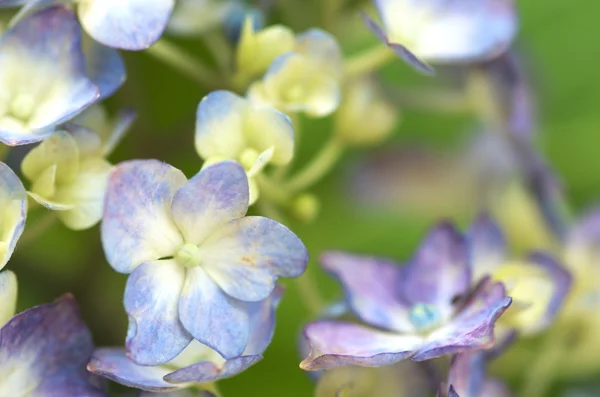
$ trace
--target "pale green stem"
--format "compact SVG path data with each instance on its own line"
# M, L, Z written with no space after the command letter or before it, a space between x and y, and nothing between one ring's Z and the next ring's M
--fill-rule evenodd
M219 77L214 72L214 71L197 58L178 46L162 38L146 51L149 54L202 85L210 88L218 86L220 81Z
M233 52L230 43L225 38L223 34L220 30L205 33L204 42L212 55L221 73L226 79L230 79L232 74L233 58Z
M469 112L471 109L471 104L466 94L461 90L420 89L418 90L403 89L393 97L401 107L424 110L439 111L449 113L454 113Z
M49 211L43 215L31 226L26 228L19 240L18 247L22 248L25 247L34 241L55 224L58 219L54 211Z
M392 61L397 59L397 55L389 48L383 45L377 45L377 46L367 50L364 52L349 58L346 63L346 67L345 71L347 79L357 78L374 72L383 67Z
M286 187L289 191L294 192L302 191L316 183L326 175L330 171L340 158L344 151L344 147L335 135L321 150L309 164L302 170L292 177Z

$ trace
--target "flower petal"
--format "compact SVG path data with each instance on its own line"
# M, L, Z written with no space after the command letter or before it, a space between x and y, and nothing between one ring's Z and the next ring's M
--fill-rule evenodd
M109 264L116 270L123 273L129 273L141 262L173 256L183 243L181 235L171 218L170 208L175 192L187 182L182 172L167 164L154 160L137 160L119 164L110 176L105 199L103 220L101 230L103 247Z
M80 171L75 180L71 183L65 186L58 187L54 198L59 202L73 205L73 209L59 212L58 217L66 226L74 230L81 230L89 228L99 222L102 216L104 199L109 176L113 166L102 158L91 158L84 161L80 164Z
M56 166L55 175L56 183L62 184L72 182L79 172L79 151L76 140L66 131L58 131L46 139L39 145L32 149L25 157L21 165L22 171L25 177L34 182L51 166Z
M274 149L273 157L269 161L276 165L286 165L291 161L294 153L294 132L292 123L290 118L285 114L272 108L259 107L257 106L251 108L247 115L245 123L247 131L247 139L251 146L255 148L260 152L264 152L270 148Z
M471 226L467 235L470 253L470 263L473 280L478 281L485 276L491 275L502 263L505 259L507 249L507 245L502 232L500 228L488 214L481 214Z
M2 211L0 234L0 270L6 265L12 255L18 240L23 232L27 215L27 194L21 181L12 170L4 163L0 162L0 207Z
M111 95L120 88L125 81L126 77L126 72L124 63L118 51L112 48L105 46L86 36L83 42L83 50L86 60L87 77L98 87L100 95L99 101Z
M98 99L99 95L98 89L85 75L85 61L80 47L81 41L81 30L76 18L69 8L62 6L52 6L22 20L4 34L0 40L0 84L7 88L4 96L0 101L6 113L0 119L0 141L10 145L19 145L40 141L52 133L55 126L68 120ZM63 61L56 62L57 58Z
M119 348L102 348L95 350L91 359L87 366L88 371L100 375L120 384L130 387L151 391L165 391L174 390L179 387L165 381L162 378L172 370L164 366L141 366L128 359L123 349Z
M418 361L423 361L449 354L481 349L490 348L494 343L494 330L495 322L510 305L513 299L507 297L503 283L493 283L487 278L482 281L468 304L451 322L430 334L427 338L427 342L420 347L411 359Z
M129 0L125 3L121 0L90 0L79 4L78 11L79 17L85 29L94 39L107 46L128 50L141 50L149 47L160 38L166 26L174 5L174 0L154 0L150 3L146 0Z
M366 322L375 326L398 331L409 331L414 330L408 316L408 308L399 295L399 290L401 271L399 266L391 262L379 259L351 255L339 252L327 252L320 257L324 268L340 281L350 306L356 315Z
M233 358L228 360L221 366L218 366L209 361L201 362L173 372L165 376L165 380L174 383L203 382L211 382L232 377L244 371L262 359L262 355L250 355Z
M192 338L179 321L179 301L186 277L184 268L174 260L161 260L142 263L133 271L127 281L124 297L124 305L130 321L126 344L127 356L136 363L142 365L156 365L166 363L174 358L191 342Z
M448 384L452 385L457 393L462 397L471 397L488 396L485 394L481 394L483 384L485 380L485 355L481 352L475 352L473 353L463 353L455 355L452 359L448 377Z
M243 217L248 209L249 191L246 173L240 164L233 161L223 161L205 167L178 190L173 197L172 214L174 221L183 235L186 243L197 245L202 243L219 228L231 221Z
M403 276L401 291L412 304L426 303L435 305L441 312L443 318L448 318L452 311L452 301L458 297L464 296L471 286L470 271L468 265L468 255L466 241L451 223L441 223L431 230L409 264L403 268L404 278Z
M181 322L188 332L197 340L215 350L225 358L233 358L241 356L248 342L249 334L249 315L244 303L228 296L219 288L201 267L195 267L187 270L184 286L179 304L179 309Z
M249 106L245 99L231 92L223 90L219 90L210 93L202 99L197 109L196 118L195 146L198 153L204 160L215 156L236 159L247 146L246 138L243 133L244 129L244 118Z
M90 332L82 321L74 299L71 295L65 295L53 303L37 306L13 317L0 331L0 367L4 375L0 388L0 395L14 395L14 392L27 390L29 395L34 395L54 397L70 395L83 395L93 397L106 396L102 392L89 384L89 375L84 367L93 353L93 344Z
M308 357L303 360L299 367L305 370L320 370L349 365L368 366L386 366L410 357L413 351L423 343L423 338L416 335L404 335L382 332L355 324L330 321L319 321L308 325L304 331L310 350Z
M296 43L294 51L301 54L315 62L319 63L324 69L324 71L333 77L340 79L343 75L343 57L341 49L336 38L326 31L316 28L312 28L296 36Z
M0 7L14 7L22 5L26 3L30 0L0 0Z
M13 316L16 310L17 296L17 279L15 275L12 271L7 270L0 272L0 327L4 326Z
M299 238L284 226L273 220L266 218L253 216L239 219L231 222L214 233L200 248L204 268L211 277L226 293L235 298L245 301L258 301L267 298L272 291L276 281L279 277L298 277L305 271L308 261L308 253L306 248Z

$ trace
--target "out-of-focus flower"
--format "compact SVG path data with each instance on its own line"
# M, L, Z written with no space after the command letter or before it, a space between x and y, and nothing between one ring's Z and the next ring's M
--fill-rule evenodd
M368 78L357 79L345 83L343 99L339 108L335 115L335 125L334 130L340 140L349 145L358 146L374 145L383 142L391 133L398 120L398 112L396 106L386 100L374 82Z
M93 226L101 219L104 196L108 179L112 166L101 156L102 150L102 143L99 136L90 130L79 128L70 134L65 131L58 131L44 140L41 144L30 151L24 159L21 166L23 175L32 182L29 191L29 195L46 208L57 211L57 216L67 227L77 230L85 229Z
M273 106L285 112L303 112L312 117L324 117L335 111L341 103L341 81L343 77L343 59L341 50L335 38L329 34L319 29L312 29L297 36L294 51L281 55L274 60L261 81L253 84L248 93L249 98L255 102Z
M238 44L236 58L237 76L242 82L250 79L266 71L269 66L277 57L294 49L296 41L293 31L288 27L281 25L270 26L262 30L256 31L250 18L247 18L243 26L241 36Z
M16 279L12 272L5 271L0 274L0 313L2 324L0 331L0 395L20 397L31 396L75 396L106 397L107 395L92 385L91 378L85 367L91 356L94 348L91 335L81 318L74 298L66 294L53 303L37 306L10 318L14 312L17 292Z
M380 331L357 324L332 321L319 321L308 325L304 330L310 349L309 355L301 364L301 368L308 370L328 369L346 365L373 366L384 366L409 358L420 361L455 353L491 347L494 343L494 326L496 321L510 305L512 299L507 296L503 285L484 278L472 294L467 244L464 239L451 224L441 224L432 230L410 263L402 268L388 261L356 257L339 253L328 253L321 258L325 268L341 281L351 308L360 319L369 324L388 331Z
M0 206L1 210L0 214L0 270L6 265L12 255L18 240L23 232L27 215L27 194L22 183L15 173L4 163L0 162Z
M95 102L100 97L100 90L87 76L86 63L81 47L81 31L75 16L68 8L61 6L54 6L25 18L3 34L0 40L0 81L4 89L0 99L0 141L10 145L19 145L40 141L51 134L57 125L70 119Z
M232 161L225 161L206 167L188 181L180 170L155 160L120 163L110 178L105 203L102 227L102 242L109 263L117 271L130 274L123 299L130 320L126 349L128 357L139 365L159 365L174 359L194 339L214 349L224 358L231 359L242 355L251 342L250 327L253 317L249 305L267 298L272 292L279 277L298 277L304 272L308 259L306 248L290 230L275 221L261 217L244 217L248 209L249 192L247 176L242 166Z
M493 58L507 50L516 35L518 23L513 0L457 0L451 1L429 0L374 0L383 28L366 16L369 27L377 34L377 36L402 58L417 69L427 72L432 70L426 63L465 63Z
M274 109L255 105L245 99L227 91L215 91L206 96L200 103L197 110L195 144L197 152L209 164L226 159L233 159L240 162L248 174L250 186L250 204L255 202L260 194L253 178L258 174L269 164L280 166L287 165L292 159L294 152L294 133L291 121L286 115Z
M184 36L198 36L216 27L224 21L228 15L234 11L243 7L241 3L237 0L179 0L176 4L168 24L167 29L168 33Z
M171 361L158 366L145 366L139 365L130 360L123 349L117 348L98 348L88 366L90 371L127 386L149 391L163 392L188 387L193 384L210 382L234 376L242 372L262 359L262 354L270 343L275 328L275 311L283 292L283 288L277 286L268 298L258 302L243 303L244 309L248 311L250 320L249 327L249 338L245 349L241 356L227 360L223 358L215 351L197 341L193 341Z
M513 300L513 304L501 319L501 323L517 329L522 333L527 334L537 333L547 328L553 321L571 286L572 279L569 273L552 255L540 252L534 252L527 258L523 260L513 260L506 257L508 249L502 231L489 216L484 214L478 217L470 229L468 237L470 251L472 276L475 281L490 275L494 279L503 282L507 288L507 293Z
M84 1L70 0L0 0L0 7L9 7L19 5L24 5L22 15L59 3L77 6L77 12L82 25L88 34L95 40L110 47L128 50L142 50L148 48L159 39L165 29L176 0L88 0Z

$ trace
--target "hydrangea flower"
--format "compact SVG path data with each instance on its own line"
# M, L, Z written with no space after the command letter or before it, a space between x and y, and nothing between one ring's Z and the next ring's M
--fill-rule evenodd
M258 189L253 179L268 163L280 166L289 164L294 154L294 133L291 121L286 115L272 108L256 106L247 100L227 91L215 91L206 96L200 103L197 110L195 144L197 152L209 164L225 159L235 159L243 165L250 179L250 205L258 198Z
M356 315L365 323L385 330L380 330L353 323L333 321L317 321L305 327L305 336L310 347L310 354L301 364L301 368L308 370L328 369L346 365L373 366L385 366L409 358L420 361L454 353L491 347L494 343L494 324L511 303L511 298L507 297L504 286L486 278L472 291L467 246L465 240L451 224L442 223L431 231L409 264L402 268L388 261L336 253L325 254L321 259L326 269L339 279L343 286L350 306Z
M169 33L184 36L199 36L216 27L223 22L230 13L244 7L238 0L179 0L176 4L168 24L167 29Z
M70 134L65 131L58 131L44 140L41 144L30 151L24 159L21 166L23 175L32 182L28 194L36 201L48 209L57 211L57 216L67 227L77 230L85 229L93 226L101 219L104 195L108 178L113 166L102 157L102 143L99 136L92 131L79 127Z
M285 112L303 112L312 117L323 117L329 115L337 109L341 100L341 80L343 76L343 57L339 46L335 38L326 32L319 29L311 29L297 36L294 51L281 55L274 60L263 77L262 81L253 84L247 94L252 101L273 106Z
M512 42L517 32L518 23L513 0L455 0L451 1L429 0L374 0L383 27L366 17L369 26L381 40L412 66L424 72L432 72L427 63L464 63L493 58L506 50Z
M0 162L0 208L3 210L0 213L0 270L6 265L12 255L18 240L23 232L27 215L27 194L22 183L15 173L4 163Z
M541 332L552 323L571 286L572 278L568 271L551 255L540 252L534 252L524 260L512 260L507 258L507 247L501 230L490 217L484 214L480 216L471 227L469 231L469 243L471 251L471 269L474 281L490 275L496 280L501 281L507 286L507 292L513 300L513 304L506 314L502 317L501 322L516 328L526 334Z
M52 303L38 306L25 311L10 318L14 314L17 291L16 278L12 272L5 271L0 274L0 322L0 395L17 397L36 396L61 397L68 396L108 397L105 393L95 387L91 374L87 372L85 367L92 354L94 348L91 335L81 318L74 298L67 294Z
M5 88L0 98L0 141L9 145L19 145L39 141L52 134L56 126L70 119L100 98L100 89L87 77L86 62L81 47L81 31L75 16L67 7L55 6L29 16L4 33L0 38L0 80ZM103 75L99 71L95 77Z
M92 359L88 365L88 369L92 372L127 386L149 391L162 392L181 389L197 384L202 388L202 383L211 382L234 376L242 372L262 359L262 355L272 339L275 325L275 310L283 293L283 287L277 286L268 298L258 302L245 303L244 308L250 314L249 333L248 343L242 355L228 360L224 359L215 351L197 341L193 341L172 360L164 364L150 367L139 365L128 359L124 350L119 348L101 348L96 350Z
M246 173L237 162L225 161L206 167L189 180L177 169L155 160L120 163L110 177L105 203L101 232L103 245L109 264L120 273L130 273L124 296L125 309L130 319L126 348L128 357L139 365L159 365L172 360L194 339L218 352L225 360L241 356L251 341L249 303L261 301L270 295L279 277L298 277L304 272L308 259L306 248L294 234L281 224L263 217L244 216L248 209L249 191Z
M87 33L95 40L110 47L128 50L142 50L148 48L159 39L165 29L174 6L175 0L88 0L84 1L70 0L60 1L66 4L77 6L77 13L82 24ZM10 7L20 5L24 5L23 13L27 13L41 9L57 3L57 0L0 0L0 7Z

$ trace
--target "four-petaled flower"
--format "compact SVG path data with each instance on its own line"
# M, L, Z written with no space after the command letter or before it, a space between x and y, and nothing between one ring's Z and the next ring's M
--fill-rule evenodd
M346 365L377 366L389 365L407 358L420 361L455 353L492 347L494 340L494 326L497 319L511 305L511 298L507 296L503 285L485 278L472 291L467 244L465 240L452 225L443 223L432 230L410 263L402 268L388 261L353 256L341 253L329 253L322 256L321 260L325 268L340 280L346 293L349 305L358 317L366 323L388 330L383 331L348 322L320 321L308 325L304 330L310 349L309 355L301 364L301 368L308 370L326 369Z
M248 208L249 192L247 176L242 166L232 161L224 161L206 167L189 180L178 170L164 163L152 160L126 162L118 165L110 178L106 196L101 234L104 249L109 263L117 271L130 274L123 299L130 322L125 350L129 358L140 365L158 365L172 360L194 339L212 348L227 360L241 356L250 342L251 311L248 305L265 299L271 294L279 277L298 277L304 272L308 259L306 248L298 238L284 226L270 219L254 216L244 216Z

